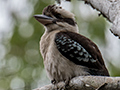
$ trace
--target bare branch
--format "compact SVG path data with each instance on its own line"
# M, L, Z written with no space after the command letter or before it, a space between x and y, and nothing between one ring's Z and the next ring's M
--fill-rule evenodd
M71 80L68 87L66 88L69 90L120 90L120 77L110 77L96 76L78 76L80 77L76 77ZM36 89L33 90L54 90L56 89L54 85L50 84L51 85L47 85L43 87ZM65 83L64 82L60 82L59 84L58 82L57 89L62 89L60 88L64 87Z
M101 12L101 14L109 20L112 24L112 26L110 30L114 35L119 37L120 39L120 0L78 0L81 1L85 1L86 4L90 4L93 8ZM60 2L63 0L58 0L60 4ZM67 1L72 1L70 0L64 0Z
M120 39L120 0L83 0L85 1L92 6L92 7L101 12L101 14L109 20L112 24L112 26L110 30L111 30L111 31L114 35L119 37Z

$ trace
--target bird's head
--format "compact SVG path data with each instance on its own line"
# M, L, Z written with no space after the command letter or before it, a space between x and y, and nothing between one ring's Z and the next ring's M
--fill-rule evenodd
M78 31L77 23L75 21L74 14L65 10L66 9L61 9L63 8L55 5L50 5L45 8L44 9L42 15L34 15L35 18L42 24L47 28L47 31L60 30L64 30L62 29L75 32L79 32Z

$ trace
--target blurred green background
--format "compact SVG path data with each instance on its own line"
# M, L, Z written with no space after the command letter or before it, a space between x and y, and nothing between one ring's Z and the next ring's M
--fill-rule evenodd
M46 73L44 69L43 61L41 55L39 51L39 42L41 37L44 32L44 28L38 21L33 18L33 15L42 13L43 8L51 4L53 4L56 2L53 0L0 0L0 90L30 90L50 83L49 79L47 78ZM95 10L94 10L89 6L80 1L74 0L76 1L68 2L62 2L61 6L66 9L74 13L76 18L76 20L79 26L80 33L84 35L94 41L99 47L111 76L120 76L120 46L120 42L118 38L117 38L109 31L110 25L107 21L103 16L98 16L99 12Z

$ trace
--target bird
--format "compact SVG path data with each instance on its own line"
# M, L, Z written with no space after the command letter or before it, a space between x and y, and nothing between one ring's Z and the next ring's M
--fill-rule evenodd
M34 15L35 19L38 21L45 27L45 31L41 38L40 43L40 51L42 55L46 72L52 84L56 84L62 81L67 83L68 82L73 78L79 76L109 76L109 73L106 67L102 56L100 51L95 43L88 38L79 33L78 25L77 24L75 20L75 15L59 6L55 5L49 5L43 9L43 11L41 15Z

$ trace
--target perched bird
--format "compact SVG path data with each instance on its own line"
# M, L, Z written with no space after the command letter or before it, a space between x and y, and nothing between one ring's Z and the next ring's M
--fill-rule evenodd
M89 75L98 76L109 76L108 70L107 70L100 52L96 44L94 43L89 39L82 35L77 32L79 31L78 28L77 24L75 21L74 14L65 10L66 9L62 9L62 7L54 5L48 5L43 11L42 15L36 15L34 16L39 22L45 26L45 32L40 41L40 49L42 56L44 60L44 65L47 72L49 79L50 77L51 82L55 84L61 82L59 81L69 82L70 79L77 76L85 76Z

